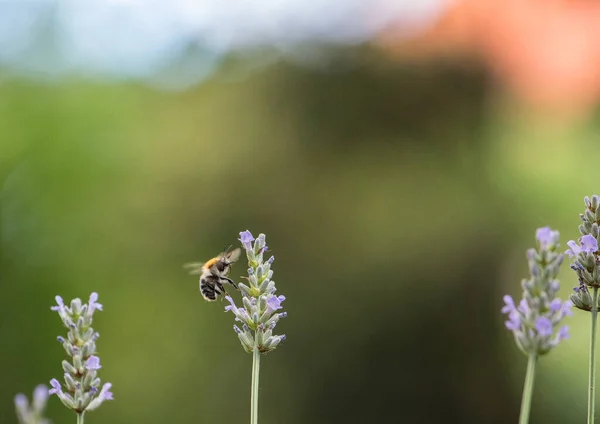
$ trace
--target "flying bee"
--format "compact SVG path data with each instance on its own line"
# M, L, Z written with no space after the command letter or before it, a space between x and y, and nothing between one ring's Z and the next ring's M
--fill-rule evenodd
M210 301L215 301L218 295L227 294L223 284L231 284L234 288L238 289L237 284L227 276L231 269L231 265L237 261L240 255L241 249L237 248L232 251L226 251L204 263L190 263L183 266L189 270L189 274L194 275L200 275L199 282L200 291L205 300Z

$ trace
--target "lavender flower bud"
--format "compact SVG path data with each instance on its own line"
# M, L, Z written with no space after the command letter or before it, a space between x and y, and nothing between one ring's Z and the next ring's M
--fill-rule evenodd
M512 331L517 345L526 355L534 353L540 355L546 354L568 335L567 327L558 329L560 322L567 316L572 314L570 308L572 304L569 300L564 302L555 296L559 288L559 283L556 279L563 256L555 251L558 247L559 235L557 231L553 231L548 227L537 229L536 236L538 248L535 252L527 251L527 257L529 262L530 278L523 281L521 285L523 289L522 299L517 307L511 296L504 296L504 306L501 311L509 316L505 326ZM277 301L273 301L274 306Z
M58 312L61 319L68 329L67 339L61 336L56 339L62 344L71 360L62 362L65 384L68 393L63 392L61 385L55 378L50 381L52 388L47 393L56 394L65 406L79 414L95 409L105 400L109 400L113 398L110 390L111 384L107 382L99 393L96 387L102 384L96 373L101 367L99 358L94 355L96 348L95 341L99 334L93 331L92 324L94 312L103 309L102 305L97 303L98 293L91 293L88 304L82 304L81 299L75 299L70 302L71 308L65 307L61 297L56 297L58 306L53 306L52 310Z
M253 305L249 297L244 296L242 299L244 306L244 307L247 311L251 311L253 309Z

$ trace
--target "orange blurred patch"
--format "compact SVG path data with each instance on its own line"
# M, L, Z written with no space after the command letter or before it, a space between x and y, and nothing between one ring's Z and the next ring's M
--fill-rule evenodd
M585 109L595 104L600 96L600 2L584 0L461 0L450 6L434 26L411 40L400 39L394 27L381 36L380 43L396 55L407 57L457 56L479 58L513 91L522 98L535 105L557 107L561 109Z

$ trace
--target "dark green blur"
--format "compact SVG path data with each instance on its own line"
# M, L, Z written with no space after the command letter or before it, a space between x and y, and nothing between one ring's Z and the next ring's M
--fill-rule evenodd
M249 421L251 356L244 353L232 329L233 315L223 313L223 303L206 303L199 294L197 278L183 272L184 262L206 260L237 240L239 231L265 232L274 260L274 278L289 315L277 328L289 338L262 361L260 423L516 423L526 362L515 346L500 314L503 293L519 295L519 280L527 274L524 252L534 241L535 228L548 225L561 231L562 244L575 237L584 196L599 192L596 170L583 164L598 161L595 121L560 127L519 110L487 84L490 77L478 69L446 64L393 63L371 52L355 51L353 62L332 70L315 70L279 64L233 80L226 71L185 93L163 93L135 84L114 84L68 80L47 85L8 77L0 87L0 360L0 423L15 423L12 400L17 391L30 394L36 384L63 377L60 365L64 352L55 337L65 333L58 316L49 310L57 293L68 300L98 291L104 310L95 315L102 380L112 382L115 399L87 416L86 423L244 423ZM541 361L534 394L532 423L582 422L585 416L588 317L578 310L570 321L573 337ZM56 424L75 423L75 416L52 397L48 413ZM564 298L575 283L565 264L562 274ZM245 275L244 262L233 267L234 278Z

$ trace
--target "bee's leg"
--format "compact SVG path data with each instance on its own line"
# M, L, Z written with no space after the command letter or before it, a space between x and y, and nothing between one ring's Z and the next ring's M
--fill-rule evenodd
M228 295L220 280L216 280L215 283L215 291L217 295Z
M222 279L226 281L234 287L234 288L239 290L239 289L236 283L232 280L227 277L222 277Z

